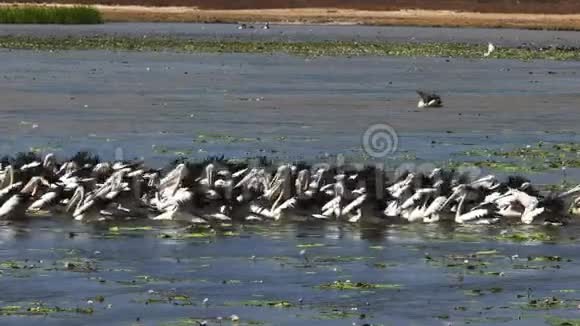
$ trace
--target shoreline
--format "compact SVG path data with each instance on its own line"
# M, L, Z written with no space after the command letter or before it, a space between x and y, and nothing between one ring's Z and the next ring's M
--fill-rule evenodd
M414 10L380 11L328 8L270 9L236 9L230 10L214 9L201 9L194 7L157 7L135 6L97 5L90 5L102 12L105 22L181 22L216 23L265 22L292 24L338 24L361 25L395 26L454 27L513 28L563 30L580 30L580 14L543 14L462 12L442 10ZM6 3L0 3L0 6L20 6L24 5L45 6L75 6L64 4Z
M311 57L349 57L353 56L404 57L480 58L484 58L483 54L486 50L486 46L473 44L440 42L418 43L374 42L333 41L300 42L274 41L232 40L198 40L170 37L158 37L106 36L51 36L47 37L39 36L8 35L0 37L0 49L49 50L99 50L139 52L148 51L167 51L181 53L233 53L256 54L281 54ZM542 48L502 47L496 49L487 59L538 60L559 60L576 61L580 60L580 54L575 47L554 47Z

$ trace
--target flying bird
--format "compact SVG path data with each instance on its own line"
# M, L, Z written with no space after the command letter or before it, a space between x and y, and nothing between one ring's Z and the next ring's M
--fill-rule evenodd
M443 106L442 101L440 96L434 93L429 93L424 91L418 90L417 92L418 96L419 94L420 100L418 103L418 108L438 107L442 107Z

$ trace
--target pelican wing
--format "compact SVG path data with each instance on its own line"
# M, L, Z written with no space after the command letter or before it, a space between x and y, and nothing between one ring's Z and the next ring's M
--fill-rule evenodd
M441 100L440 96L436 94L431 92L427 92L422 90L417 90L416 92L423 101L425 103L429 103L434 100L436 101L440 101Z
M492 214L489 209L476 209L464 214L459 215L455 218L455 222L460 223L464 223L475 220L481 219L486 217L490 217Z

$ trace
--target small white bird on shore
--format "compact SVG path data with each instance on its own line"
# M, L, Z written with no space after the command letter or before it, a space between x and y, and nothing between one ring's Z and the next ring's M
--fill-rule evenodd
M493 43L489 42L491 43L488 43L488 47L487 52L484 53L484 57L488 57L492 54L491 53L495 51L495 47Z

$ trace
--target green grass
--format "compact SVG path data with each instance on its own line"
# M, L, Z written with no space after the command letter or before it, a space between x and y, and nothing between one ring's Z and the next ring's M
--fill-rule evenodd
M84 37L73 36L67 37L1 36L0 41L0 48L44 50L93 50L136 51L167 51L193 53L257 53L266 54L279 53L309 57L326 56L404 56L464 58L482 59L486 46L454 43L407 44L403 43L327 41L321 42L273 42L251 41L202 41L171 37L155 38L104 36ZM529 60L537 59L560 60L580 60L580 52L573 49L549 49L541 51L533 49L513 48L499 48L489 58L504 59Z
M93 8L84 6L64 7L32 6L15 6L11 7L0 7L0 23L5 24L97 24L104 23L100 12Z

